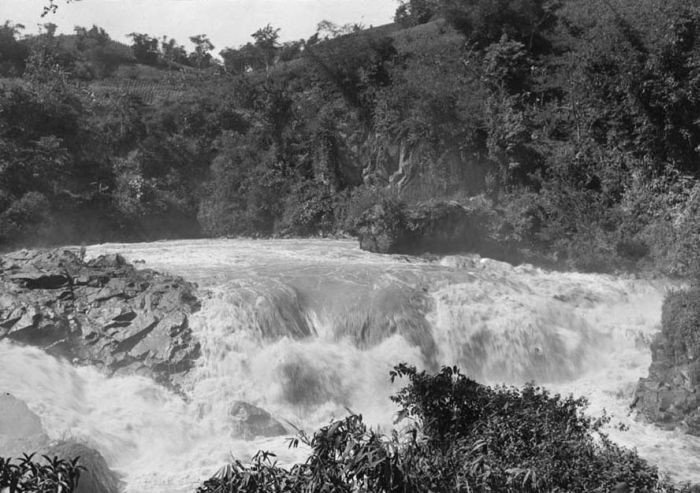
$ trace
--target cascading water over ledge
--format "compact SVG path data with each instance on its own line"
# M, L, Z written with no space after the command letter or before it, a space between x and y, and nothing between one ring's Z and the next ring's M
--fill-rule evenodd
M482 382L518 384L533 380L556 391L589 398L591 414L606 409L613 418L610 433L620 444L637 447L642 455L679 478L700 481L700 440L679 433L662 431L634 420L628 409L637 379L644 375L649 364L649 340L658 328L664 285L600 275L548 272L528 266L517 267L476 257L456 256L433 261L418 258L375 255L359 251L352 242L323 240L219 241L164 242L129 245L104 245L88 248L89 258L104 253L121 253L128 261L144 260L147 267L181 276L198 284L203 307L188 320L202 354L180 385L185 399L141 376L121 375L109 378L91 367L75 367L35 349L3 343L0 347L0 388L26 402L40 417L50 438L76 436L101 452L112 467L123 473L128 492L190 492L232 456L246 460L258 449L274 450L283 464L303 460L305 449L288 450L284 436L254 436L241 432L241 416L269 416L270 430L301 428L310 431L352 410L363 414L367 422L384 429L392 427L395 410L388 397L395 391L387 375L394 364L403 361L428 369L455 364Z

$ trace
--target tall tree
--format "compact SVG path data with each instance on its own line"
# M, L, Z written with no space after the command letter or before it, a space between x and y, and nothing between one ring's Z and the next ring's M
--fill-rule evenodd
M147 65L156 65L159 57L159 43L157 39L147 34L133 32L128 35L132 40L132 45L131 45L134 56L138 62Z
M25 62L29 54L27 46L18 40L25 26L21 24L17 24L7 21L0 27L0 75L20 75L24 69Z
M251 35L255 41L254 46L258 48L264 60L266 71L269 71L270 66L273 64L278 48L279 30L281 29L272 27L269 23L264 27L259 29Z
M193 65L199 68L204 68L209 67L212 63L213 59L210 52L214 50L214 46L205 34L199 34L189 38L194 45L194 50L190 55L190 59Z

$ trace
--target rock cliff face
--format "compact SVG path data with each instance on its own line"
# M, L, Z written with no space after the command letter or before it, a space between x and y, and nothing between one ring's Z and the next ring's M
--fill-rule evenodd
M688 290L669 293L664 302L662 314L662 329L652 344L652 361L648 377L640 380L633 405L649 420L668 428L681 427L691 434L700 436L700 288L696 287Z
M160 274L150 270L137 270L118 255L107 255L86 262L79 253L66 249L45 251L19 251L0 257L0 340L7 338L15 342L37 346L52 354L70 359L73 363L94 365L108 373L135 373L150 377L166 385L176 387L180 377L189 370L200 353L200 346L193 338L188 323L189 316L200 308L193 285L178 277Z

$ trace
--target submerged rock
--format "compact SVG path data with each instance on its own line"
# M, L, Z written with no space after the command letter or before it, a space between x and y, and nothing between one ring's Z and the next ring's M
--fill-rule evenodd
M235 436L245 439L252 439L256 437L271 437L283 435L287 433L286 428L276 420L265 410L245 402L239 401L235 401L231 407L230 414L234 421Z
M15 342L37 346L54 355L67 358L75 363L95 365L108 373L136 373L151 377L163 384L174 384L179 376L189 370L200 353L199 345L193 338L188 323L188 316L200 308L193 285L178 277L161 274L147 269L137 270L119 255L104 255L86 262L78 252L67 249L49 250L24 250L0 256L0 340L7 338Z
M672 292L667 295L662 309L662 329L651 345L652 361L647 378L641 379L637 387L633 407L649 420L665 428L674 428L679 427L696 436L700 436L700 288L692 288L688 290Z

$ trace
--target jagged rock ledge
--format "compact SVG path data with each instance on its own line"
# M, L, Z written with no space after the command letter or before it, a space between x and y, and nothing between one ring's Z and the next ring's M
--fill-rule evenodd
M110 375L123 373L144 375L172 388L177 388L182 376L189 371L200 354L200 347L189 326L189 316L201 308L195 293L196 287L179 277L162 274L148 269L137 270L120 255L106 255L86 261L78 251L69 249L23 250L0 256L0 338L39 347L51 354L67 358L76 364L94 365Z
M649 420L665 428L680 428L695 436L700 436L700 287L694 287L690 289L668 293L664 301L662 312L662 328L652 343L652 360L648 377L640 380L632 406Z

